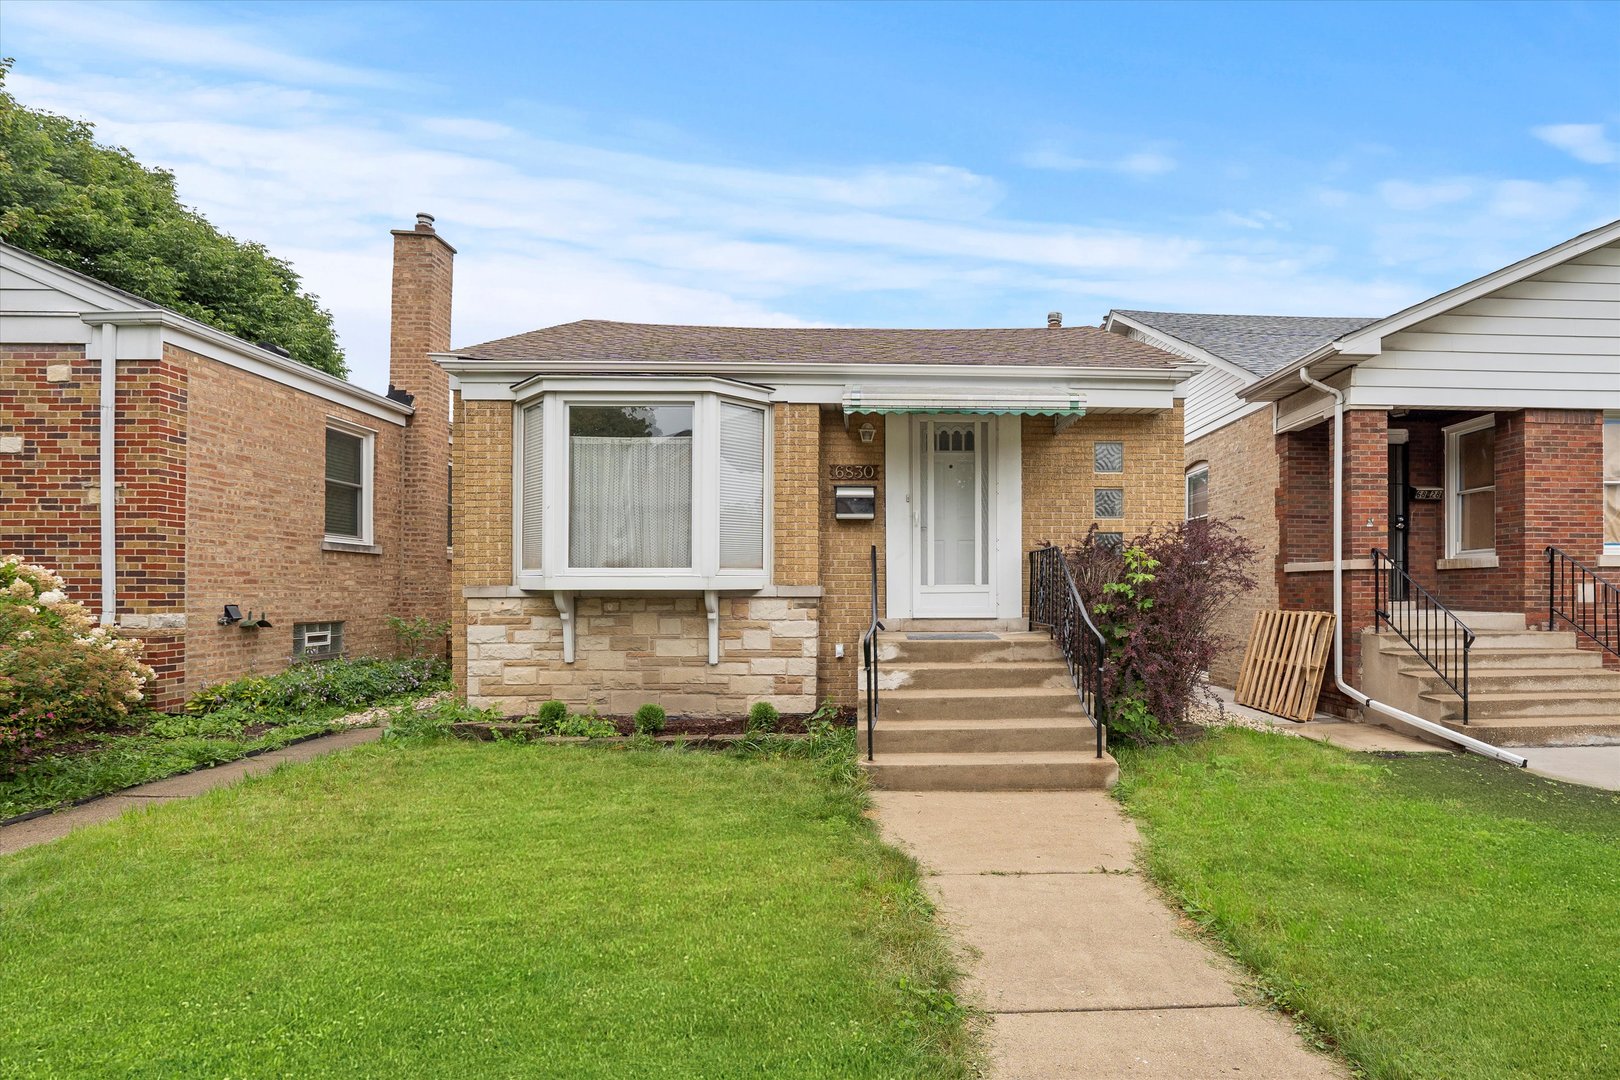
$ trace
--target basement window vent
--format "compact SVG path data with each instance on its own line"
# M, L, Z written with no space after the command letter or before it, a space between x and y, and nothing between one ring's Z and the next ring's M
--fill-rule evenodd
M325 623L300 623L293 626L293 656L299 659L322 659L342 655L343 622Z

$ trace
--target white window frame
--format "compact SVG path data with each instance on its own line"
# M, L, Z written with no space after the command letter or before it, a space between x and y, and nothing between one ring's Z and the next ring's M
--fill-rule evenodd
M1620 477L1610 480L1602 472L1603 467L1600 463L1600 499L1607 495L1607 489L1611 487L1620 487ZM1603 432L1605 436L1611 425L1620 429L1620 413L1605 413L1603 419ZM1603 555L1613 557L1620 557L1620 543L1616 543L1604 541L1602 545ZM1602 520L1602 516L1606 509L1606 500L1600 504L1600 523L1606 525Z
M1495 525L1500 516L1500 506L1496 506L1493 515L1492 542L1490 548L1461 548L1462 515L1461 500L1462 495L1490 490L1495 494L1499 488L1493 454L1493 472L1491 485L1462 490L1460 486L1461 474L1461 460L1457 447L1462 436L1495 427L1494 413L1442 428L1445 441L1445 540L1446 559L1495 555Z
M323 514L323 539L327 543L372 545L374 541L373 520L375 445L377 431L329 415L324 421L322 442L323 450L323 471L322 500ZM338 535L324 532L326 470L325 465L324 430L333 430L348 436L361 438L362 444L361 467L361 493L359 509L360 536Z
M1210 467L1208 462L1199 462L1184 471L1184 520L1204 520L1208 518L1208 510L1203 514L1195 516L1191 513L1190 481L1199 474L1204 475L1206 506L1209 497Z
M513 411L513 568L515 585L524 590L582 592L671 591L756 591L769 585L773 557L774 421L769 389L717 379L566 379L549 377L519 388ZM577 406L682 405L693 407L692 548L693 562L690 568L581 568L569 566L569 408ZM763 412L763 566L755 569L723 569L719 566L720 526L720 427L722 402L753 408ZM527 411L539 401L543 437L541 567L523 566L523 491L527 478L522 464Z

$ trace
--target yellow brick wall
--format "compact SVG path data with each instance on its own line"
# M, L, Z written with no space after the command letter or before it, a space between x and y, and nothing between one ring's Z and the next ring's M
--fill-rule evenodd
M1024 547L1026 551L1046 541L1061 545L1084 537L1093 521L1094 493L1097 488L1123 487L1125 495L1125 518L1098 521L1101 531L1122 532L1127 539L1156 525L1181 520L1184 514L1182 405L1178 400L1174 410L1143 414L1089 414L1057 433L1052 417L1025 416L1022 425ZM1125 473L1101 474L1094 472L1094 443L1102 440L1124 443ZM1024 568L1027 611L1027 559Z
M859 668L859 643L870 622L870 548L875 543L879 549L879 612L884 613L886 542L884 532L884 489L885 417L863 415L853 418L847 430L842 413L831 409L821 415L820 438L822 466L817 493L821 528L819 577L823 590L818 671L818 695L848 706L856 705ZM876 467L877 511L873 521L835 521L827 468L839 465L872 465ZM870 422L877 431L872 443L860 443L858 427ZM835 645L841 643L845 649L844 660L835 659Z
M782 403L774 405L774 468L775 486L773 504L773 583L780 585L814 585L818 583L820 520L819 478L821 474L819 405Z
M466 686L467 605L462 590L470 586L508 586L512 584L512 405L497 401L464 401L457 391L454 402L452 473L453 539L452 578L452 662L457 683Z
M1210 516L1234 524L1261 552L1248 569L1257 586L1234 599L1217 621L1217 631L1227 639L1227 646L1211 664L1210 679L1221 686L1234 687L1255 613L1279 607L1274 558L1279 546L1276 494L1279 467L1271 409L1261 410L1185 445L1184 464L1210 463Z

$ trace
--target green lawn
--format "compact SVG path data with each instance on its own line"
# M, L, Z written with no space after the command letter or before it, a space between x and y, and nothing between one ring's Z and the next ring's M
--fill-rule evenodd
M1427 755L1381 759L1274 735L1229 729L1195 744L1123 752L1119 796L1144 828L1148 872L1255 972L1281 1002L1304 1015L1372 1078L1620 1077L1620 796L1542 779L1483 759Z
M948 1077L968 1075L975 1050L969 1022L947 989L955 973L909 860L878 842L856 787L830 777L826 763L778 756L444 742L359 748L100 826L0 862L0 1076L744 1077Z

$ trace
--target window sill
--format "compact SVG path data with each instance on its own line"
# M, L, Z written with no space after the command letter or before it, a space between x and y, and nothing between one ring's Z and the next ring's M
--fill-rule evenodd
M1498 568L1500 560L1496 554L1473 554L1471 555L1461 555L1438 560L1435 568L1440 571L1451 570Z
M1614 553L1606 553L1599 556L1597 564L1599 568L1620 568L1620 552Z
M322 542L322 551L331 552L377 555L383 554L383 549L378 545L349 541L327 539Z
M676 573L665 574L601 573L548 574L530 573L519 574L517 587L526 591L554 591L599 593L674 592L759 592L770 584L762 571L755 574L734 574L710 576Z
M1334 564L1332 560L1323 561L1297 562L1284 563L1284 574L1327 572L1332 571ZM1342 560L1342 567L1346 571L1370 570L1374 568L1372 560L1364 558Z

